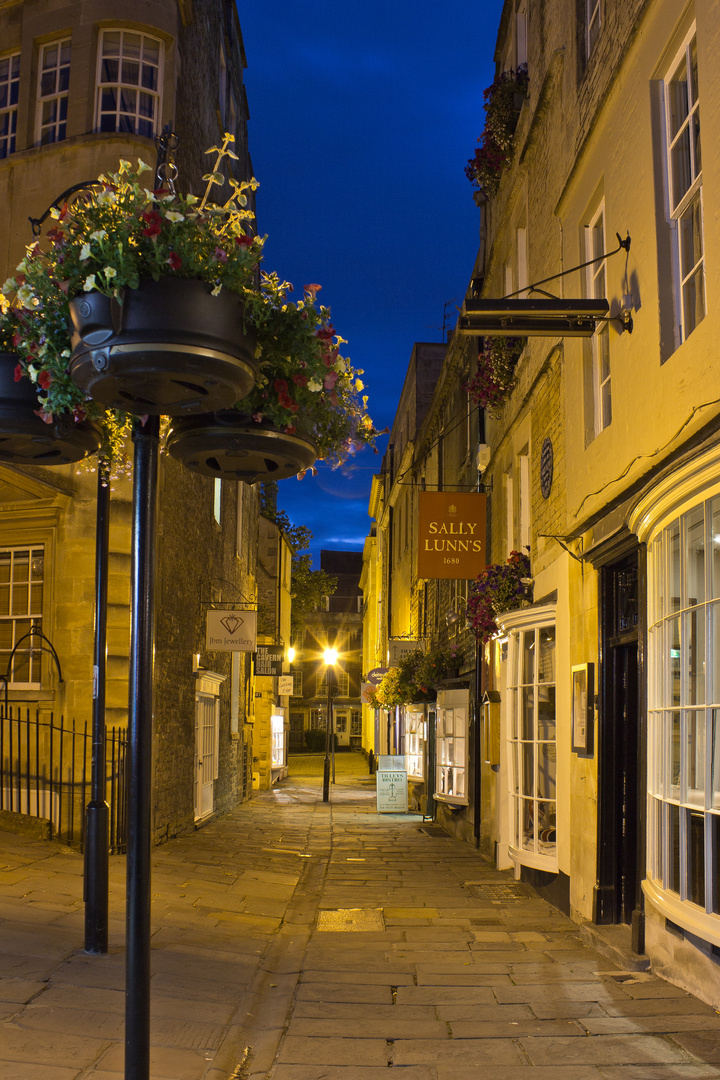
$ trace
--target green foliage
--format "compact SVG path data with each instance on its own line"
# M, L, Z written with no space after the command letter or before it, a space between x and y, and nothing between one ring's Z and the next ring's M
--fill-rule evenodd
M522 101L527 92L529 81L527 64L523 64L502 73L484 92L486 118L484 130L473 158L468 161L465 172L472 183L490 198L497 193L503 169L512 157L514 146L514 134Z
M496 617L503 612L519 608L527 600L528 588L522 579L529 579L531 570L529 555L518 551L512 551L507 562L489 565L482 570L472 585L467 607L468 619L478 642L483 644L498 633Z
M479 353L477 371L473 378L465 387L473 403L492 415L496 415L501 409L516 383L515 367L527 343L527 337L517 337L493 336L483 339L483 350Z
M322 729L307 729L304 733L304 739L307 749L317 752L321 752L325 750L326 738L326 732ZM332 738L334 742L336 750L338 746L338 738L336 733L333 733Z

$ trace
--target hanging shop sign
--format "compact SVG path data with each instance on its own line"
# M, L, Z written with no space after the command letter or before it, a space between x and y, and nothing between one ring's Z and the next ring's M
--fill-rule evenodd
M209 609L207 613L206 626L206 652L253 652L256 647L256 629L257 613L253 610L233 610Z
M423 650L423 643L418 639L389 639L389 667L396 667L403 658L414 652Z
M257 650L254 654L254 667L256 676L281 676L285 653L284 646L268 645L258 645Z
M293 690L293 675L280 675L278 683L278 694L281 696L292 696Z
M474 579L486 565L486 495L481 493L419 492L418 577L425 579Z

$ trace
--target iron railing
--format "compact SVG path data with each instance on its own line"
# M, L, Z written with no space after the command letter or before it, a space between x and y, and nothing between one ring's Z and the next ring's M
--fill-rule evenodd
M33 717L29 709L0 710L0 809L50 820L53 838L83 849L85 829L85 806L91 797L90 772L92 753L92 735L87 722L80 724L60 717L57 721L52 713L42 718L39 708ZM109 807L110 834L109 845L111 854L124 853L126 840L125 790L127 741L125 729L106 728L106 797Z

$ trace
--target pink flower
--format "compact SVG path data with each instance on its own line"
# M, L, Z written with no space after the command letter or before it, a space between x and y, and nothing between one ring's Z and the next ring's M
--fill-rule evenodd
M310 284L304 286L304 293L314 298L317 292L321 290L322 286L318 284Z
M333 389L337 381L338 377L338 373L335 371L330 371L326 376L324 382L324 388L329 390Z
M214 255L215 260L223 264L228 263L228 256L226 252L220 247L216 246L215 250Z

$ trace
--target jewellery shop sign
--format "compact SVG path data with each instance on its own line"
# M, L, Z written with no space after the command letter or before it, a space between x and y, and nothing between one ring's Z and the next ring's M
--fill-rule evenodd
M206 652L252 652L256 651L257 627L257 613L253 610L233 610L209 609L206 614Z
M474 579L486 565L486 497L484 493L421 492L419 496L418 577L424 579Z

